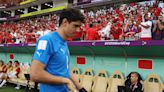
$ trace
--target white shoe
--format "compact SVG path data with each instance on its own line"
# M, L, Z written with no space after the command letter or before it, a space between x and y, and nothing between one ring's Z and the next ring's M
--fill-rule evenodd
M18 90L20 89L20 86L18 86L16 87L14 88Z
M4 84L8 81L5 80L4 79L0 85L0 89L3 85L6 85Z

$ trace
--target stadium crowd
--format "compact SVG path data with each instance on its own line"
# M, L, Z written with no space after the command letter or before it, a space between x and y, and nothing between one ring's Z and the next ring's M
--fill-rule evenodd
M67 39L71 41L74 40L164 40L164 3L162 2L159 3L147 1L146 2L132 3L128 4L123 4L118 8L110 7L110 8L94 10L88 10L84 9L83 12L86 18L86 22L85 23L81 28L79 34L78 32L74 38ZM58 15L54 14L52 15L44 16L36 18L32 18L23 20L20 20L16 22L12 21L8 22L4 22L0 24L0 42L1 44L8 43L35 43L37 39L41 36L58 29L58 19L59 21Z
M10 7L15 6L20 4L20 2L26 1L28 0L0 0L0 7Z

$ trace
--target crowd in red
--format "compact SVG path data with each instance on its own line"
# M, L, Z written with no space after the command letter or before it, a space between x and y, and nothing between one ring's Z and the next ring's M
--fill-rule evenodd
M114 8L97 10L96 12L91 11L89 12L85 12L86 18L86 23L83 28L86 40L141 40L160 40L164 39L164 16L162 12L163 12L163 7L158 7L158 5L154 2L151 6L151 3L143 4L142 3L137 5L135 3L131 3L129 6L125 5L123 5L119 8Z
M0 43L35 43L37 39L38 38L43 35L49 33L47 32L55 31L55 20L49 19L49 15L48 17L36 18L26 20L22 20L17 22L5 22L2 24L0 24ZM54 17L56 16L52 16L52 18Z
M27 0L0 0L0 7L8 7L15 6L20 4L20 2L25 1Z
M161 6L161 5L153 3L146 1L148 2L143 4L141 3L132 3L128 5L124 4L117 8L100 9L95 11L89 10L83 10L86 20L85 24L81 27L81 31L73 38L67 39L70 40L163 40L164 38L164 7L159 7ZM43 16L40 18L35 18L17 21L18 22L5 22L0 24L0 42L1 44L6 43L35 43L37 39L41 36L50 32L53 31L57 30L58 26L58 16L55 14L47 16ZM163 6L163 2L159 3Z

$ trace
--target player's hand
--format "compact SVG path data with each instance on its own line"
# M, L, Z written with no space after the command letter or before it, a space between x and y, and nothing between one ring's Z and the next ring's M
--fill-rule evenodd
M68 88L71 92L78 92L75 86L72 81L68 79L67 83L66 84Z

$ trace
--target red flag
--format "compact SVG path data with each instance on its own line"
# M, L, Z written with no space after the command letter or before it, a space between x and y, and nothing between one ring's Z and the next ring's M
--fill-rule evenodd
M10 54L10 59L14 59L14 54Z
M86 58L83 56L77 56L76 59L76 63L79 64L83 65L86 64Z
M118 8L115 9L116 14L119 14L120 12Z
M130 6L133 6L131 7L135 6L135 4L133 1L131 4L130 2Z
M121 13L117 16L119 16L119 20L122 21L124 21L124 17Z
M152 60L148 60L144 59L145 60L138 60L138 68L143 69L152 69Z
M160 14L161 10L160 8L156 8L154 11L154 14L157 18Z

